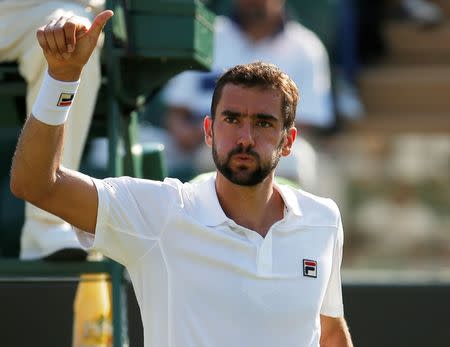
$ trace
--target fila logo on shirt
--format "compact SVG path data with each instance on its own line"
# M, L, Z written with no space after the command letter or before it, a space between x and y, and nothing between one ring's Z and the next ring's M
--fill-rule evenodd
M72 93L61 93L58 101L57 106L61 107L70 106L72 103L74 96L74 94Z
M307 277L317 278L317 261L307 259L303 259L303 275Z

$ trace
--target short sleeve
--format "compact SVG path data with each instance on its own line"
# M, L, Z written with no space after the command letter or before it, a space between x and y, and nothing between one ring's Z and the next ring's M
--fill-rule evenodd
M86 248L92 248L98 250L108 257L126 266L131 265L145 254L157 244L178 196L177 184L167 180L163 182L123 177L100 180L93 178L98 194L98 209L95 236L77 229L77 233L80 243Z
M334 249L333 252L331 273L325 294L320 313L327 316L334 317L341 317L344 315L342 293L341 272L340 274L342 260L343 244L343 229L341 219L339 214L338 222L338 226Z

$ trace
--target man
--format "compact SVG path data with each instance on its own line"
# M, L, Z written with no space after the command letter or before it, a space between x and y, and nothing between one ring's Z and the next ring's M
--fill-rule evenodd
M343 315L340 275L343 236L338 208L333 202L289 187L274 184L274 170L280 157L289 155L296 136L294 122L298 93L297 88L290 78L273 65L258 63L238 66L228 71L218 82L212 102L211 116L204 119L205 140L212 150L217 169L216 176L196 185L184 184L174 178L159 182L126 177L97 180L63 167L60 162L67 110L56 111L53 102L61 93L74 94L82 69L94 47L104 24L112 15L112 11L105 11L98 15L88 31L73 18L63 19L38 30L37 36L48 63L48 76L38 98L42 105L34 109L23 129L12 165L11 188L14 194L62 218L79 229L80 240L125 265L129 271L140 306L144 328L145 346L259 346L352 346ZM67 51L68 43L76 47L72 53Z
M43 0L0 0L0 61L17 61L20 73L27 82L26 106L29 115L46 72L46 63L36 39L35 29L51 20L57 21L61 16L78 16L87 26L94 17L94 13L98 13L104 4L104 0L75 0L65 1ZM70 225L62 220L28 203L25 209L25 222L22 228L20 258L26 260L33 260L41 258L58 259L66 259L70 258L85 259L86 253L80 247L75 234ZM99 46L93 53L83 72L82 82L71 110L72 115L66 126L66 141L63 151L62 161L67 168L78 169L89 128L95 105L97 92L100 86L101 77L100 68L100 51Z
M195 172L202 172L215 169L209 151L203 144L201 119L208 113L216 79L226 70L235 65L261 61L275 64L289 75L300 88L302 101L297 111L296 123L304 134L310 128L331 128L335 122L332 106L330 75L328 56L324 46L316 35L296 21L287 19L284 0L234 0L230 17L220 16L216 18L214 29L213 63L210 72L186 71L172 79L163 93L163 99L168 108L164 118L169 137L161 139L172 155L168 161L169 173L175 174L188 168ZM283 158L277 170L277 174L299 183L304 187L313 188L314 182L309 172L314 171L316 155L311 145L302 138L296 142L293 153L287 158ZM140 132L143 139L150 140L155 134L155 128L143 127Z

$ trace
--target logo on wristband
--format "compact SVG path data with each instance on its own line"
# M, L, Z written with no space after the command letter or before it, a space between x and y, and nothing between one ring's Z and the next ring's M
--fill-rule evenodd
M57 106L64 107L70 106L72 103L74 96L74 94L72 93L61 93L58 101Z

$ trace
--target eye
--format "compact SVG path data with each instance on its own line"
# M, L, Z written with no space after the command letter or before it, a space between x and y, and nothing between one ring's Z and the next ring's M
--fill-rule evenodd
M257 123L258 126L264 128L272 127L272 124L269 122L265 120L259 120Z
M232 116L226 116L224 119L225 122L231 124L236 124L238 120L237 119L236 117Z

